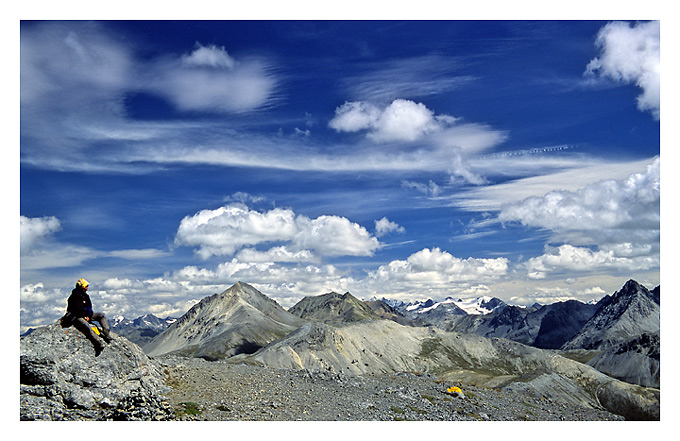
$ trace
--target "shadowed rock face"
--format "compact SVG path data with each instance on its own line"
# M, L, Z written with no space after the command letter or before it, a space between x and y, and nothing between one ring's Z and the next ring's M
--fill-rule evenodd
M564 345L562 349L569 350L574 349L605 350L645 333L655 333L660 331L660 302L658 290L654 294L633 280L629 280L622 289L606 300L592 317L583 327L580 332Z
M601 352L591 359L587 364L610 376L627 382L649 387L660 388L660 336L658 332L654 334L643 334L628 341L620 343Z
M162 395L168 391L161 368L144 354L140 347L118 335L96 358L92 344L78 331L73 328L62 329L57 323L34 330L30 335L21 338L20 367L20 418L24 420L162 420L172 419L172 411Z
M525 344L545 349L558 349L568 340L575 335L597 310L596 306L572 300L564 302L560 302L535 308L523 308L515 306L507 306L500 310L481 316L466 316L452 323L447 329L451 331L473 333L487 337L506 338Z

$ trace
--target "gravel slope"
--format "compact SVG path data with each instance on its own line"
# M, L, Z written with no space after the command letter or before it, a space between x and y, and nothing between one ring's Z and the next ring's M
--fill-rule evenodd
M184 420L233 421L380 421L406 420L427 421L483 420L506 421L538 420L593 421L623 420L622 417L603 411L554 402L548 398L478 387L470 385L445 383L428 374L402 372L391 375L351 377L329 372L320 371L275 369L244 364L231 364L223 361L209 362L201 359L164 356L155 358L163 368L172 389L166 396L179 418ZM451 385L462 388L464 397L450 395L446 391Z

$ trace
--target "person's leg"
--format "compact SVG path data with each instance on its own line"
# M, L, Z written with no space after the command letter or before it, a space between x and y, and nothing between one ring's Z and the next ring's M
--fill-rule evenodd
M73 322L74 327L84 334L87 338L93 345L95 348L95 356L98 356L104 346L101 340L92 329L89 324L85 319L81 318L76 318Z
M100 323L102 330L102 336L108 344L113 338L110 333L110 329L105 313L101 312L95 312L91 319Z

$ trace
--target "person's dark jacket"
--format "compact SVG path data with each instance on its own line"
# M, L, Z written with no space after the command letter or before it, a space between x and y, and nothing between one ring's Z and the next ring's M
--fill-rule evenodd
M91 299L84 289L76 287L72 292L67 302L67 311L75 316L75 318L92 317L93 313Z

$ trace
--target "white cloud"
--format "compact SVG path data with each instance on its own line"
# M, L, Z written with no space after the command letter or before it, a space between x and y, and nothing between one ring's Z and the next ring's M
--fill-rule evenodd
M363 290L379 295L401 295L405 297L422 296L427 295L441 297L462 290L469 290L472 286L496 279L507 274L509 261L505 258L484 259L474 258L462 259L438 248L426 248L411 255L405 260L394 260L369 273L367 278L360 282Z
M131 44L110 31L105 24L85 22L32 22L21 25L21 91L22 162L62 170L74 169L131 171L152 168L137 161L150 161L151 153L188 142L182 136L188 132L207 132L196 123L132 121L126 107L127 100L141 93L165 99L181 111L242 113L268 107L276 100L277 80L265 60L246 57L236 60L222 48L198 45L189 55L164 54L152 60L141 59ZM219 126L225 131L223 120Z
M375 226L376 236L380 237L394 232L400 233L404 233L405 229L396 223L391 221L384 216L382 219L375 221Z
M371 236L365 228L343 217L335 216L321 216L315 219L310 219L303 216L298 216L297 221L300 227L300 231L293 239L294 244L304 249L311 249L324 256L370 256L382 246L376 238Z
M231 255L243 246L269 242L283 241L290 240L298 231L295 219L295 213L291 210L277 208L265 213L250 210L245 204L233 203L214 210L203 210L192 216L187 216L182 219L175 238L175 243L179 245L199 247L198 254L203 258L207 258L213 255Z
M212 45L206 47L201 45L202 44L198 43L196 49L189 55L182 56L182 63L189 66L204 66L218 68L234 69L236 65L236 61L227 53L224 46L219 47Z
M68 244L51 244L21 255L21 259L20 263L21 271L36 270L51 268L57 268L76 267L89 260L102 256L102 253L87 247Z
M437 197L440 192L440 186L433 181L431 179L428 184L418 182L403 180L400 185L404 188L411 188L416 190L419 192L431 197Z
M24 216L20 216L20 247L21 255L33 249L38 242L57 231L61 228L60 222L57 218L53 216L37 218L29 218Z
M498 218L502 221L516 221L531 227L550 229L558 235L572 236L576 232L590 239L591 243L624 243L630 241L631 234L638 230L640 238L649 238L647 232L658 232L660 227L660 159L656 158L648 167L644 173L636 173L623 180L609 180L596 182L575 191L552 191L541 197L531 197L517 203L512 203L502 206Z
M430 134L438 132L455 122L455 118L445 115L436 115L423 104L398 98L382 110L369 102L348 102L336 109L335 117L330 121L329 126L339 132L349 132L368 131L367 138L377 142L404 141L414 141Z
M44 303L53 301L57 298L63 296L59 290L52 290L50 291L46 290L43 283L39 283L35 284L28 284L20 287L20 299L22 303Z
M580 247L575 247L571 245L563 245L556 248L549 248L545 254L528 260L525 265L529 277L533 279L544 279L548 273L554 272L575 274L577 272L597 272L603 270L619 270L629 274L635 271L643 271L659 267L660 261L659 256L645 255L632 257L624 256L618 256L614 250L600 250L594 251L588 248Z
M182 111L195 111L232 112L236 113L253 111L269 104L276 87L276 81L262 61L250 60L227 66L226 53L221 57L212 51L209 55L196 55L196 51L191 57L180 60L158 62L150 67L148 77L142 85L146 90L165 97ZM216 63L207 66L208 62Z
M56 106L72 106L74 112L86 102L93 105L97 99L112 98L130 85L132 61L130 52L103 31L100 26L94 23L54 22L46 22L38 24L35 23L21 27L21 105L34 104Z
M369 234L364 227L338 216L321 216L315 219L295 214L292 210L277 208L263 213L249 209L245 204L233 203L214 210L204 210L192 216L188 216L182 219L174 242L179 245L198 247L197 254L204 259L214 255L231 255L241 248L254 245L281 242L286 242L288 251L295 252L310 250L321 256L368 256L381 247L380 242Z
M543 279L552 273L579 272L626 271L630 274L636 271L644 271L660 268L660 158L656 158L643 173L634 173L626 179L598 181L573 191L552 191L542 196L536 196L501 206L498 219L503 222L519 222L526 226L549 230L552 234L552 241L564 244L556 248L550 246L543 255L529 259L524 266L530 279Z
M372 104L360 101L358 102L347 102L336 109L334 118L329 122L329 126L339 132L353 132L370 129L376 124L379 119L382 111Z
M376 102L390 102L396 98L405 96L414 97L437 96L467 86L477 79L473 77L460 75L459 71L467 62L462 58L455 56L429 54L415 57L401 57L385 61L381 60L367 63L364 70L360 70L355 74L346 71L346 76L342 81L348 94L354 98Z
M453 204L470 211L499 211L503 205L519 203L527 198L542 197L552 191L577 192L586 186L606 180L624 180L653 164L656 158L625 162L602 161L578 156L556 159L530 155L514 156L513 155L485 157L471 161L474 168L485 174L514 175L529 176L497 184L473 188L457 194L451 198Z
M282 245L278 247L274 247L265 251L261 251L251 248L245 248L239 251L235 256L238 261L253 263L278 262L287 262L291 263L298 262L319 262L320 259L310 250L291 251Z
M642 89L642 93L638 98L638 108L643 111L648 110L658 119L660 118L660 22L656 21L637 23L633 25L625 22L610 22L599 31L596 43L600 51L600 56L591 60L586 69L586 75L599 75L626 83L633 83Z
M119 258L132 260L139 259L156 259L161 257L168 256L170 253L167 251L156 249L151 248L147 249L137 249L115 250L109 253L110 256Z

